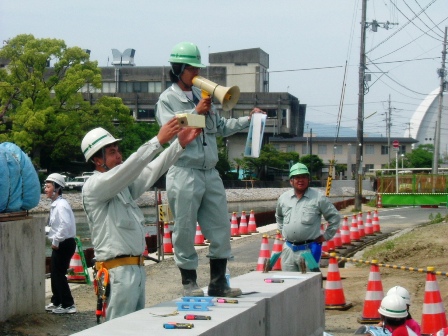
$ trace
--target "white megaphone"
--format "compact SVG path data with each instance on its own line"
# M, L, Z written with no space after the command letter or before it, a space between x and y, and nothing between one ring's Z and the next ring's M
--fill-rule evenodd
M204 78L200 76L195 76L192 81L194 86L200 89L208 95L212 97L216 97L222 105L222 109L225 111L232 109L237 103L240 96L240 91L238 86L226 87L222 86Z

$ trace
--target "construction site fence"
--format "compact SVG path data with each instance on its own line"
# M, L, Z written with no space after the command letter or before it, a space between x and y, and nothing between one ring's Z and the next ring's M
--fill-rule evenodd
M447 182L447 175L429 174L399 174L397 177L396 175L390 176L381 176L377 177L376 185L378 193L444 193L448 193ZM398 189L397 186L397 180L398 182Z
M441 206L447 206L448 202L448 193L377 193L381 198L381 204L384 208L384 206Z

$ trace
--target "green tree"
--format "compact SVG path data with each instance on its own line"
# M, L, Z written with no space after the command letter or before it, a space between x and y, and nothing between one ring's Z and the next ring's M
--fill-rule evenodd
M405 154L404 162L406 167L413 168L432 168L434 148L433 144L423 144L420 145L409 153Z
M300 162L306 165L312 175L312 176L316 176L317 173L320 172L324 164L323 163L322 159L318 156L313 154L314 155L305 155L300 158Z
M0 69L0 141L12 141L28 153L36 166L46 168L55 160L69 162L83 159L80 149L81 140L86 131L99 126L105 127L113 133L120 132L134 123L128 109L119 98L102 96L95 104L91 104L81 93L82 87L100 88L102 81L100 70L95 62L89 61L89 55L79 47L68 47L63 40L45 38L39 40L32 35L23 34L7 41L6 45L0 50L0 57L9 62L6 68ZM43 153L48 159L44 166L40 161ZM49 68L49 63L53 63L53 67ZM119 125L117 130L113 127Z
M278 151L273 145L267 144L262 147L259 158L251 158L247 157L239 158L235 159L235 162L243 169L250 172L256 176L256 178L261 180L265 179L265 168L268 167L287 170L289 168L290 162L297 162L299 159L299 154L295 152L287 152L287 153Z

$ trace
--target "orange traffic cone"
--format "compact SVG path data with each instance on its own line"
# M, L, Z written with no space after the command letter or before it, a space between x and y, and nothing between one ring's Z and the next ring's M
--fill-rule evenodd
M359 212L357 219L358 228L359 236L360 234L360 239L364 238L366 236L364 228L364 225L362 212Z
M448 327L446 328L444 328L438 331L434 336L448 336Z
M334 244L335 249L345 249L345 248L342 243L341 234L340 229L338 228L335 235L332 239L332 240Z
M269 246L268 237L265 233L262 237L262 241L258 259L256 271L264 271L264 267L265 261L270 259L270 251Z
M447 327L447 320L443 302L441 296L435 274L434 273L434 267L427 267L427 272L425 288L425 293L424 297L422 314L421 323L421 335L431 335L437 332L441 329Z
M75 251L70 261L70 265L69 267L70 271L67 276L68 282L86 282L86 278L84 274L84 268L82 262L81 257L79 253L78 246L76 246Z
M272 257L274 253L281 253L283 248L283 246L281 234L279 230L278 229L276 235L272 250L271 257ZM281 256L280 256L272 268L273 271L279 270L279 271L283 270L281 268Z
M380 225L378 215L378 211L376 208L373 215L373 219L372 223L373 227L373 232L376 233L381 233Z
M164 254L168 255L172 255L173 253L173 247L171 237L171 235L168 223L165 222L164 225L163 247L163 250Z
M382 208L382 198L381 194L377 194L377 208Z
M240 221L239 230L239 234L242 235L250 235L250 233L248 231L248 229L246 215L245 211L242 211Z
M361 317L356 320L362 324L378 323L380 320L380 315L378 311L382 300L384 296L382 284L380 275L379 271L379 267L376 260L372 260L371 266L365 299L364 303L363 310Z
M350 230L348 224L348 220L347 216L344 216L343 221L342 227L340 231L341 232L341 236L342 244L346 246L348 245L352 245L350 237Z
M350 228L350 238L352 242L356 242L360 241L360 237L357 224L357 216L354 214L352 218L352 222Z
M252 210L251 209L250 213L248 225L248 232L251 233L258 233L257 228L256 222L255 219L254 211Z
M335 253L331 253L330 256L326 280L325 293L325 308L333 310L346 310L352 307L352 303L346 303L343 289L337 261L335 257L336 255Z
M143 254L144 257L148 257L149 255L149 253L146 241L146 237L150 237L151 236L147 233L146 232L145 239L145 249L143 253Z
M201 229L198 223L197 222L196 231L195 240L194 245L197 246L205 246L207 245L204 240L204 237L201 231Z
M233 212L231 218L231 237L240 237L239 231L237 218L236 216L236 212Z
M371 214L371 211L368 211L366 217L365 230L365 234L368 235L372 235L374 234L373 229Z

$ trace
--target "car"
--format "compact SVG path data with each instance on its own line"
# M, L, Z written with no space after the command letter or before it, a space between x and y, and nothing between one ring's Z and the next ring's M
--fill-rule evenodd
M66 186L65 188L69 190L82 190L82 188L85 182L90 176L79 176L75 177L71 180L67 182L66 181Z

